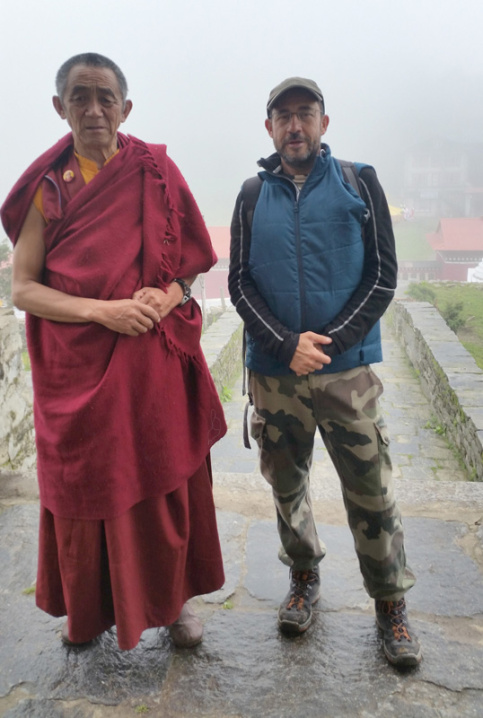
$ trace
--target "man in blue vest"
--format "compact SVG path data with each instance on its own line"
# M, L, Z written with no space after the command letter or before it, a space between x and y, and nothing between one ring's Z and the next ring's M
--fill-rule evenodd
M259 178L246 181L238 198L233 216L229 286L232 302L243 319L247 334L246 366L249 372L249 394L254 407L250 432L259 445L261 472L272 487L282 548L280 558L290 566L290 590L279 608L278 623L283 633L298 634L308 629L312 619L312 607L320 595L319 564L326 550L318 538L309 495L309 475L317 427L340 478L349 523L366 589L375 602L376 617L388 661L399 666L417 665L421 659L421 648L408 623L404 595L416 580L406 564L401 516L394 498L387 430L377 402L384 389L370 365L382 360L379 320L395 293L397 270L394 239L387 201L372 166L341 163L331 156L330 148L320 141L329 124L322 93L315 81L294 76L283 81L269 95L265 125L277 152L260 162Z

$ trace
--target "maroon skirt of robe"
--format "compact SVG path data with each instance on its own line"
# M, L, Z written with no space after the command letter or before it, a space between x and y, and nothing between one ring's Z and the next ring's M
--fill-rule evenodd
M41 505L38 576L36 590L36 602L39 608L56 617L67 615L70 639L75 642L88 642L111 627L116 625L119 648L126 650L135 648L144 629L169 625L177 619L184 604L189 598L219 589L225 582L213 498L209 457L191 478L171 493L142 501L120 516L109 520L74 520L57 517Z

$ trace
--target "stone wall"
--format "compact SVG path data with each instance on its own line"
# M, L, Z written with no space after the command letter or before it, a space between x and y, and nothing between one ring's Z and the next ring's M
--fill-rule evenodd
M33 424L33 399L29 373L24 370L22 360L22 351L26 350L24 332L12 309L0 307L0 471L24 471L36 465L36 454ZM242 322L234 310L230 308L219 316L203 334L201 344L220 397L229 388L241 371Z
M403 346L420 379L422 391L430 402L438 424L445 429L447 438L458 450L466 464L469 476L483 482L483 373L435 308L430 303L405 301L394 301L387 314L388 321L392 324L398 339ZM202 347L219 393L223 393L224 387L229 387L241 371L241 357L242 323L234 309L230 308L202 336Z
M242 338L243 326L240 318L233 307L229 307L202 335L201 346L219 395L223 396L225 390L231 387L235 379L240 375L242 368Z
M392 322L397 336L419 376L422 390L430 402L438 423L445 431L447 437L459 451L473 480L483 481L483 373L435 308L430 303L399 300L392 303L387 318Z
M466 463L471 477L483 482L483 373L435 309L428 302L394 301L388 312L388 320L392 323L397 336L419 376L423 392L431 403L437 421L445 429L447 437L459 451ZM32 393L21 361L22 334L12 309L0 309L0 468L17 470L29 468L35 464L35 451L32 412ZM241 371L242 322L231 307L202 335L202 348L219 393L230 387Z
M32 392L28 380L28 373L24 370L22 360L23 341L21 329L12 309L0 307L0 469L13 470L23 470L33 467L36 458L33 423Z

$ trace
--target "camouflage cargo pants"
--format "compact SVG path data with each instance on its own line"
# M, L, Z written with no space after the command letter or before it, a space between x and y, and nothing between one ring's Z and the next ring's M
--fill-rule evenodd
M406 564L401 516L395 501L387 430L380 412L378 400L383 390L381 382L368 365L336 374L311 374L303 377L289 376L269 377L250 372L249 388L254 405L250 433L259 446L261 472L272 487L277 515L278 528L283 548L296 570L311 568L318 564L325 554L325 548L318 538L310 500L309 484L315 433L318 428L341 481L343 498L366 590L374 599L397 600L416 582L414 576Z

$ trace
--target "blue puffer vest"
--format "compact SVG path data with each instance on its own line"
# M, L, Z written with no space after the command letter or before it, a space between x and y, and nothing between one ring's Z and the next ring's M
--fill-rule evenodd
M295 186L289 179L264 171L259 173L263 181L253 216L249 264L251 276L274 315L290 330L300 333L310 330L319 333L344 307L360 282L363 268L364 252L361 230L367 206L351 186L344 181L339 164L331 155L328 146L324 145L325 150L317 160L298 197ZM323 366L323 373L333 373L382 360L380 329L378 322L363 340L342 354L332 358L331 364ZM248 334L246 362L248 368L265 375L274 376L292 373L288 366L262 351L258 343Z

